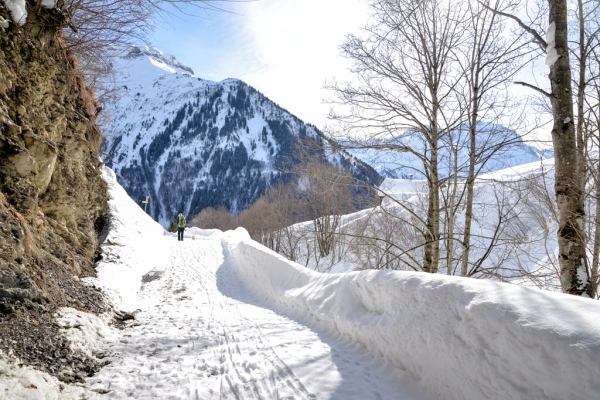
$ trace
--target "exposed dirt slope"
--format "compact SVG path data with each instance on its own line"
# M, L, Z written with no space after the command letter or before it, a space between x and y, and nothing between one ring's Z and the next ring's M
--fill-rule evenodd
M66 15L57 8L49 10L36 4L41 2L27 1L28 21L21 27L11 22L9 27L0 33L0 339L0 349L24 359L31 354L21 354L26 347L12 341L16 319L31 318L62 306L97 312L103 309L101 293L80 283L79 278L94 275L93 261L108 196L106 186L100 175L99 148L101 133L95 122L98 109L93 96L77 72L76 62L62 41L60 31L66 23ZM0 1L0 17L10 21L9 11ZM52 318L38 318L37 321L51 322ZM41 344L37 351L45 352Z

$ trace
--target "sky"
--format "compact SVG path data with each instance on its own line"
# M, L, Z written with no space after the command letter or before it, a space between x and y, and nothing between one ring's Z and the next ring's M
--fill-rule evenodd
M326 117L330 105L323 104L322 100L332 95L322 88L326 80L333 78L340 80L348 79L350 62L340 56L339 46L343 43L347 34L358 33L368 20L368 7L364 0L304 0L300 1L282 0L262 0L247 2L221 3L221 7L230 12L207 12L189 10L197 16L189 16L179 13L161 22L154 33L151 43L164 52L174 54L179 60L193 69L197 77L217 81L229 78L238 78L251 85L278 104L306 122L322 127L327 121Z
M152 44L163 52L171 53L194 70L195 76L215 81L231 78L241 79L299 118L320 128L328 123L327 116L330 106L322 101L332 97L332 93L322 88L325 82L334 78L340 81L351 80L350 61L341 56L340 48L348 34L361 34L363 27L368 23L369 11L367 0L304 0L300 1L284 0L241 0L233 2L213 3L225 10L221 12L187 9L173 12L171 16L161 20L151 39ZM539 111L527 112L527 127L519 128L521 134L529 132L524 138L540 148L550 146L549 136L548 115L541 115L546 124L540 124ZM516 78L529 82L547 83L547 70L542 60L525 68ZM517 95L534 94L531 90L512 84L510 92Z

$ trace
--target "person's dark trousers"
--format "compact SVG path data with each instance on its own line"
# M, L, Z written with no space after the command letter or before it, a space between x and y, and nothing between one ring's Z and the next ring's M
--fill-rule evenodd
M184 233L185 227L178 227L178 241L183 241L184 235Z

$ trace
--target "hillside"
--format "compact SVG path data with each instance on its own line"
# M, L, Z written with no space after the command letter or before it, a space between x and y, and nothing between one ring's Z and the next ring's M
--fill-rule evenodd
M101 132L95 123L98 107L78 72L76 60L64 45L60 30L67 25L67 15L53 5L32 7L29 1L25 14L25 2L3 2L11 8L0 7L0 111L0 353L19 357L22 363L49 371L66 381L80 380L97 369L98 363L85 355L69 349L65 339L59 335L51 314L56 308L69 306L79 310L99 312L105 310L102 293L81 283L81 278L95 275L93 264L98 244L97 235L104 223L103 217L108 196L106 185L100 174L101 162L99 158Z
M273 184L290 181L290 174L307 155L302 153L301 146L316 143L322 148L328 148L328 142L314 126L306 124L240 80L228 79L221 82L213 82L194 77L191 69L184 66L171 55L166 55L157 50L132 46L119 52L116 63L118 95L102 103L111 120L104 128L104 148L107 165L114 169L120 182L131 197L139 201L150 195L149 214L164 226L179 212L192 216L207 206L225 206L235 214L249 207ZM307 152L310 156L326 160L360 179L377 184L380 177L372 168L341 151L327 152L314 147Z
M477 146L479 150L476 159L476 172L481 173L487 173L553 157L552 150L541 150L526 143L517 132L493 123L479 122L477 126L478 133ZM421 160L413 154L384 149L369 149L367 141L364 148L360 148L361 141L354 142L342 142L350 154L374 167L381 175L394 179L408 179L411 175L416 179L424 179L424 168ZM459 176L466 176L468 169L469 158L467 138L468 126L463 129L458 129L451 134L453 142L449 144L447 136L440 140L439 156L439 170L440 178L445 178L454 174L456 168ZM388 139L383 142L392 145L401 145L409 147L422 154L427 154L426 145L418 139L418 135L412 135L407 131L397 137Z

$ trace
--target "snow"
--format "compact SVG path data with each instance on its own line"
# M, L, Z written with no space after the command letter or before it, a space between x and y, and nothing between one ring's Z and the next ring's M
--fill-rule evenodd
M318 274L292 262L252 241L241 227L224 240L226 259L253 294L280 312L319 322L319 326L347 340L364 345L372 354L380 355L403 372L403 378L413 377L430 398L467 399L526 399L530 398L579 399L595 397L600 390L600 304L592 300L488 281L421 273L388 271L369 271L339 274Z
M48 9L53 9L56 5L56 0L42 0L40 1L42 5L42 6Z
M176 73L176 70L165 63L155 59L156 58L150 57L149 58L151 64L169 73Z
M108 325L111 316L107 313L99 316L71 308L67 307L58 310L56 324L60 326L68 341L70 348L74 351L80 351L91 357L96 353L101 352L100 340L112 334Z
M138 205L130 199L124 190L117 182L114 172L107 168L103 168L103 175L108 185L111 198L108 203L109 211L111 218L108 234L101 245L105 260L98 265L97 271L101 279L97 284L105 290L111 297L113 302L118 309L125 311L133 311L139 308L137 293L141 287L143 275L165 263L168 255L161 249L162 237L164 230L159 224L150 219Z
M113 362L89 382L93 388L109 388L116 399L122 393L160 397L169 392L172 398L213 397L272 398L279 396L326 398L489 398L587 398L600 390L597 378L600 374L600 308L596 301L488 281L394 271L371 271L337 274L314 273L252 241L243 229L225 233L189 229L185 242L177 242L171 234L158 236L143 243L162 240L162 252L169 252L168 262L154 269L138 292L141 308L128 332L132 339L112 343Z
M18 360L14 362L7 361L0 352L0 399L21 400L73 400L83 398L85 392L84 388L62 384L55 378L43 372L35 370L30 367L20 366Z
M5 6L10 10L12 19L16 23L21 26L25 24L27 17L27 13L25 4L25 0L4 0Z
M600 304L593 300L489 281L411 272L381 271L323 274L311 271L252 241L244 228L228 231L188 229L183 243L161 229L119 186L111 170L102 169L110 191L109 229L102 237L103 260L97 264L98 278L87 278L89 283L103 287L118 310L132 310L136 319L125 322L123 330L108 326L106 316L94 317L71 309L62 309L57 319L75 348L108 354L109 364L85 382L85 387L66 386L61 392L60 384L46 374L0 361L0 393L9 393L9 399L75 398L74 392L89 399L276 399L485 399L587 399L597 397L600 387Z
M340 341L334 335L312 327L311 321L301 321L272 310L248 292L247 287L224 260L222 242L231 234L215 230L205 231L194 228L187 230L185 242L178 242L172 234L164 233L125 193L116 182L113 172L105 168L103 172L110 191L110 231L103 243L104 259L98 264L98 277L94 283L107 289L117 307L136 306L135 320L127 322L127 327L116 336L106 335L105 347L111 362L85 384L93 393L104 393L101 398L124 398L217 399L266 399L283 398L314 399L417 398L409 385L403 383L400 371L379 358L370 356L365 348L356 343ZM126 286L132 292L124 302ZM137 257L133 257L129 247L135 248ZM149 259L160 260L149 265Z
M398 200L404 200L418 194L426 193L427 189L427 182L424 180L400 179L385 178L385 179L378 188L382 193L382 195L392 197Z
M2 17L0 17L0 27L2 30L7 29L8 29L9 25L9 21L5 19Z
M547 27L546 43L547 41L546 57L545 64L551 69L560 56L558 54L555 46L556 44L555 40L556 26L555 22L553 22Z

